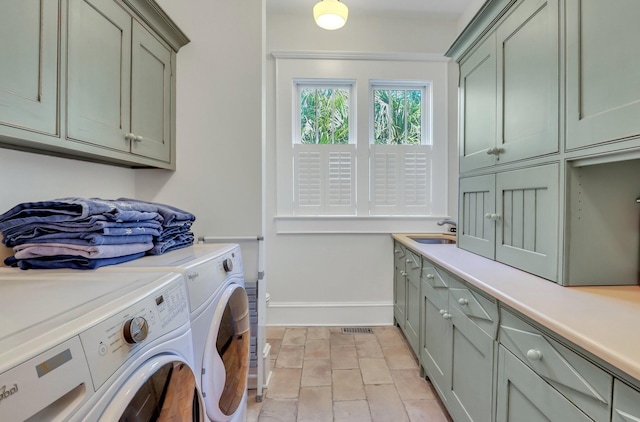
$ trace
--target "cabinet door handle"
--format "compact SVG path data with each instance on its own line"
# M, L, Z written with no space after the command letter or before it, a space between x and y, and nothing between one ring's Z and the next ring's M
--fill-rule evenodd
M399 250L398 249L394 249L394 253L399 253Z
M531 349L527 351L527 358L534 361L542 359L543 355L541 351L535 349Z
M467 305L468 304L468 300L465 298L460 298L458 301L459 304L463 306Z
M499 156L500 154L505 152L506 151L502 148L494 147L495 148L490 148L485 152L489 155L492 155Z
M441 316L446 320L450 320L452 317L450 313L446 313L446 312Z
M500 219L502 217L498 214L492 213L486 213L485 216L486 219L488 219L496 221Z
M485 152L489 155L493 155L497 153L496 152L497 148L490 148Z
M446 310L442 309L439 311L439 314L442 316L447 313Z
M134 141L136 139L136 135L132 133L129 133L125 134L125 139L129 141Z
M400 271L400 273L402 276L406 276L407 274L408 273L404 271Z
M134 137L136 138L132 139L136 142L141 142L145 139L142 136L139 135L137 136Z
M433 274L427 274L426 277L427 279L432 280L435 278Z

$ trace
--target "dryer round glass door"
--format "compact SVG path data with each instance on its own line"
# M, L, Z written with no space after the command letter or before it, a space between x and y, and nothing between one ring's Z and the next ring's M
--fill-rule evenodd
M204 420L199 395L197 390L195 376L189 365L182 359L174 355L159 355L148 360L127 379L113 398L100 418L100 422L127 421L145 422L171 420L200 422Z
M230 284L221 294L217 302L206 344L203 359L202 393L207 415L211 420L223 422L231 420L243 403L247 387L250 345L250 327L248 297L245 290L240 284Z

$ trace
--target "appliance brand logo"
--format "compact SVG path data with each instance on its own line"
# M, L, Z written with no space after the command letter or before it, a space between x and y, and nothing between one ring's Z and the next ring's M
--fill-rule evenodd
M18 393L18 389L17 384L14 384L14 385L8 388L6 387L8 386L4 385L0 388L0 404L1 404L3 400L8 398L14 394Z

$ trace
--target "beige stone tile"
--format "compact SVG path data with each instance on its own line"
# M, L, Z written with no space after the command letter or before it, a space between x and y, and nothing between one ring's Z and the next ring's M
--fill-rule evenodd
M333 421L333 405L331 395L331 389L330 385L325 387L302 387L300 393L298 408L297 421L329 422Z
M332 369L359 369L359 363L357 357L356 347L352 345L353 346L331 347L331 355Z
M298 397L302 372L302 369L294 368L275 368L272 373L272 376L266 392L266 397L274 399L297 399Z
M416 359L413 354L409 349L402 345L398 346L391 346L382 348L384 356L390 369L418 369L418 364Z
M434 400L411 400L403 402L411 422L447 422L451 421L450 417L441 408L437 400L433 399Z
M382 348L394 346L400 346L404 344L404 339L402 334L399 328L395 326L390 326L386 327L375 327L374 330L375 336L377 337L378 341Z
M349 401L366 399L362 377L361 373L359 369L349 369L345 370L332 370L333 401Z
M266 336L267 340L276 339L282 340L282 337L283 339L286 328L287 327L275 326L267 326L266 329Z
M302 368L304 353L305 348L301 346L282 346L276 360L275 368Z
M259 422L295 422L297 417L298 400L270 399L266 399L263 405L259 418Z
M372 421L381 422L408 422L409 418L404 406L393 384L387 385L365 385L365 390L371 413Z
M371 422L371 417L368 404L366 400L358 400L356 401L348 401L334 402L334 422Z
M282 340L283 339L269 339L267 342L269 343L271 347L270 352L271 357L273 358L277 358L277 356L281 348Z
M316 360L305 360L303 365L301 385L305 387L320 386L331 386L331 363L329 359L318 359Z
M418 369L402 369L398 370L391 370L392 377L402 401L413 400L435 399L434 393L430 387L428 381L420 376Z
M312 339L329 339L330 335L330 331L329 327L308 327L307 330L307 340Z
M362 375L364 384L392 384L393 382L390 372L384 359L364 358L360 358L359 361L360 368Z
M284 334L282 342L282 346L303 346L306 341L306 328L287 328Z
M339 332L330 332L330 343L332 348L334 347L353 346L355 345L354 338L353 334L342 334Z
M256 399L257 390L253 389L252 390L248 390L247 395L247 409L246 422L257 422L259 417L262 406L265 401L257 402Z
M307 338L304 354L304 359L330 359L330 344L329 339L311 339Z
M358 358L384 358L382 350L375 336L368 334L370 335L355 335L354 337Z

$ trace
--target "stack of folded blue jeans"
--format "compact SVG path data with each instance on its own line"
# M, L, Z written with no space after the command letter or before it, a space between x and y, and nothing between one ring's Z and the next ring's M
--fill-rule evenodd
M25 269L52 269L56 268L93 269L103 266L116 264L139 258L147 254L160 254L193 244L194 236L190 229L195 218L193 214L168 205L130 199L106 200L98 198L83 198L71 197L48 201L24 203L17 205L0 216L0 231L3 237L2 242L13 249L14 255L5 259L5 264Z

